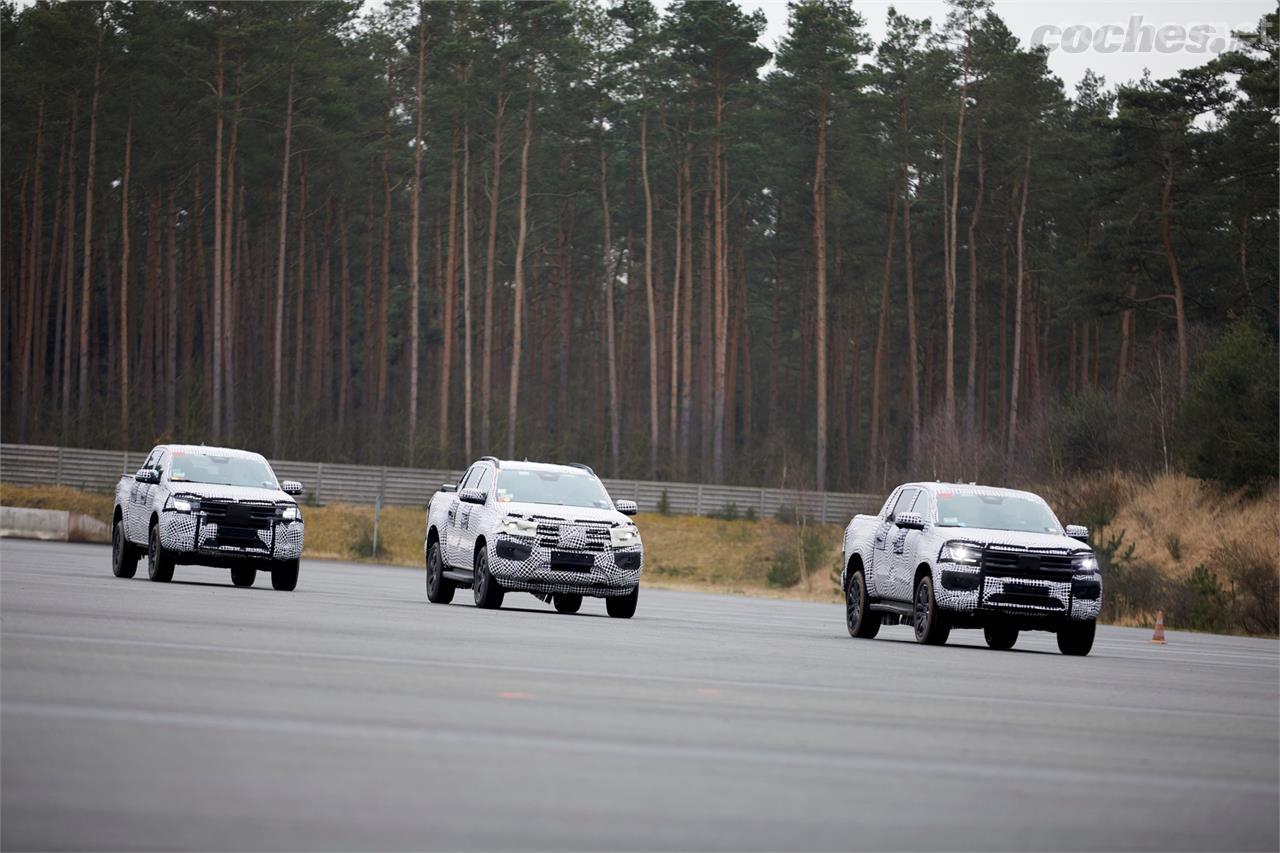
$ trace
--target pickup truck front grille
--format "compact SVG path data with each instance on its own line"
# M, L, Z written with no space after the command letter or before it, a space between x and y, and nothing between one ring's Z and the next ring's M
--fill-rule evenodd
M276 505L269 502L234 501L201 499L200 509L205 519L216 523L221 527L249 530L269 529L276 516Z
M1051 553L988 547L983 551L981 568L989 576L1050 580L1064 580L1069 579L1074 570L1074 557L1066 553Z
M536 537L540 546L567 552L589 552L596 553L605 551L610 541L609 526L603 523L584 520L566 521L543 516L531 516L537 523Z

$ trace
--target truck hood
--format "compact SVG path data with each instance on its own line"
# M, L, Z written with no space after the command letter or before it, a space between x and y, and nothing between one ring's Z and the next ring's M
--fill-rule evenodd
M187 494L202 498L239 501L295 502L293 498L278 489L221 485L178 481L171 481L168 486L173 494Z
M1066 536L1058 534L1026 532L977 528L935 526L934 531L939 538L948 540L952 539L1019 548L1034 549L1062 549L1070 551L1090 550L1086 544Z
M519 515L527 518L533 516L565 522L594 522L615 525L632 523L628 517L614 509L603 509L588 507L574 507L552 504L512 502L498 504L499 509L507 515Z

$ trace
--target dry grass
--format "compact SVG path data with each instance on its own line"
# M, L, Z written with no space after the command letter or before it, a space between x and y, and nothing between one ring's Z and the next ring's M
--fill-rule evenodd
M81 513L110 525L115 498L110 494L84 491L58 486L21 486L0 482L0 504L9 506L61 510Z

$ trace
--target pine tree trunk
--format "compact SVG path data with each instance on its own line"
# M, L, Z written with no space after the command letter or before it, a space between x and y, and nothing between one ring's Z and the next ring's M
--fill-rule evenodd
M1031 155L1030 141L1028 141L1025 154L1024 171L1021 181L1021 198L1016 220L1017 263L1016 267L1013 346L1009 418L1007 438L1007 460L1012 461L1017 442L1017 424L1019 409L1020 376L1022 356L1023 316L1023 298L1025 274L1025 217L1027 201Z
M471 186L469 175L470 164L469 141L469 119L464 119L463 139L462 194L462 232L463 281L464 359L463 396L464 448L465 459L471 460L473 450L473 352L472 331L473 327L471 283L471 214L470 210Z
M484 335L481 371L481 446L488 451L491 447L491 394L493 378L494 288L497 228L500 199L502 152L502 123L508 96L499 93L497 97L494 124L494 152L490 192L490 205L488 226L484 302Z
M674 256L672 280L670 335L670 371L668 393L668 430L667 445L669 454L675 455L678 446L679 352L679 334L681 287L684 242L682 238L683 190L681 169L677 167L674 210L675 215L674 234Z
M1182 284L1179 267L1173 245L1171 229L1172 197L1174 181L1174 171L1172 153L1164 152L1163 161L1165 175L1162 189L1161 204L1161 237L1173 287L1173 299L1175 307L1175 319L1179 360L1179 393L1185 395L1188 381L1188 348Z
M683 181L682 207L683 245L683 326L681 332L681 359L680 440L679 463L681 472L687 472L689 457L693 386L692 332L693 328L693 257L694 249L692 225L692 184L691 145L686 144L685 158L682 165Z
M659 443L658 398L658 343L653 275L653 208L648 169L648 139L647 135L648 113L644 112L641 118L641 169L645 208L644 276L648 323L649 351L649 421L650 425L649 458L649 478L656 478Z
M346 448L347 411L349 404L348 388L352 380L350 360L350 312L351 290L350 264L347 233L347 222L346 203L345 198L340 205L338 226L341 273L340 314L338 328L339 358L339 368L337 382L337 435L340 450L345 452Z
M969 292L969 345L966 388L966 431L973 436L975 420L977 368L978 328L977 320L978 302L977 230L980 222L985 191L985 161L981 134L977 138L977 188L971 217L968 230Z
M236 423L235 388L233 381L235 375L234 354L235 312L236 298L234 292L233 263L235 236L234 219L235 197L235 168L240 120L240 101L241 73L238 62L235 87L236 107L232 122L226 164L225 220L223 227L224 248L222 258L222 278L223 306L221 322L221 347L223 358L219 368L223 371L222 389L223 425L222 434L231 440Z
M26 248L22 252L27 264L26 276L23 280L23 310L21 314L22 331L19 337L20 369L20 382L18 424L20 442L24 442L30 407L32 368L37 343L35 333L36 305L41 299L41 276L43 213L43 168L45 105L43 97L39 100L35 146L34 178L31 207L32 211L30 233ZM44 333L42 328L39 343L43 362Z
M901 168L903 184L903 227L906 276L906 296L908 339L907 366L910 395L910 457L913 461L919 458L921 424L919 374L917 363L918 344L914 279L914 260L912 247L910 214L911 202L911 187L907 164L903 162Z
M507 458L515 458L520 370L521 357L523 352L522 331L522 317L524 293L524 256L527 238L528 156L532 138L534 106L534 92L531 77L528 83L527 103L522 144L516 253L514 264L514 286L512 320L511 354L507 416Z
M129 274L130 252L129 217L129 193L131 170L132 132L132 115L127 122L123 173L121 188L121 262L119 306L120 310L119 325L120 393L120 438L126 450L130 446L129 415L130 387L130 374L129 355L131 340L129 334Z
M291 64L287 93L278 232L278 254L274 319L272 418L272 455L278 459L282 453L281 436L281 407L283 383L283 317L285 302L289 177L292 134L294 71Z
M883 388L884 365L888 343L889 298L898 205L898 195L895 191L891 196L890 211L886 225L887 235L882 277L882 284L877 324L876 344L873 351L871 405L868 427L867 468L865 483L869 486L875 483L879 464L880 447L879 442Z
M166 219L167 257L167 281L169 293L166 305L167 310L166 321L165 421L168 433L175 436L178 432L177 413L178 351L179 342L178 311L179 289L177 271L177 210L174 187L170 185Z
M223 255L224 249L223 226L223 143L224 125L222 100L224 95L223 43L220 37L217 43L217 55L214 180L214 232L212 298L212 317L209 325L211 369L211 419L210 433L214 443L218 443L221 437L222 417L222 390L223 372L222 367Z
M620 405L618 390L614 295L615 277L615 266L612 243L611 216L608 194L608 180L604 128L602 120L598 125L600 141L600 175L603 242L603 262L605 301L605 326L609 403L609 423L611 476L617 479L620 475Z
M87 423L87 407L90 396L89 365L91 354L90 339L92 259L94 182L96 178L96 139L98 106L100 93L102 48L105 32L104 21L100 20L94 75L94 82L91 109L85 196L85 211L83 245L83 266L81 283L79 329L79 394L77 402L77 431L80 441L84 440Z
M412 201L409 271L410 279L410 328L408 442L408 465L413 466L416 453L419 385L420 343L420 261L419 256L424 100L426 27L424 5L419 2L418 55L415 107L414 174L411 197Z
M447 460L450 456L449 425L449 405L453 350L456 327L455 309L457 274L458 194L459 165L458 160L458 131L454 129L450 153L449 207L447 233L447 252L443 285L442 345L440 365L438 415L438 436L437 445L442 458Z
M815 314L816 396L815 431L816 435L815 490L825 491L827 467L827 308L826 185L825 181L827 104L824 92L822 107L819 112L817 146L813 187L814 221L813 234L814 244L816 301Z

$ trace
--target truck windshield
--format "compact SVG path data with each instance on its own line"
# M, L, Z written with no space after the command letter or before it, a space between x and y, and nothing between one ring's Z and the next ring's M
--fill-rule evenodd
M956 494L939 493L937 497L938 527L977 528L1023 532L1051 533L1062 534L1062 529L1057 519L1047 505L1030 499L1010 495Z
M181 453L174 453L169 479L173 483L195 483L278 489L278 484L271 469L264 460L251 457L239 457Z
M522 469L502 469L499 474L497 482L497 501L502 502L520 502L606 509L612 508L612 502L600 481L590 474Z

